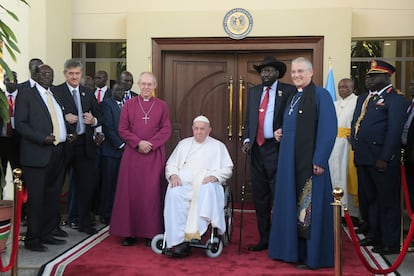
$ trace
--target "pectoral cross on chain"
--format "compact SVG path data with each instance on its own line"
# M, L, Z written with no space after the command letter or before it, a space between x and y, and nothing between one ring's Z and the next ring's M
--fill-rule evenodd
M147 124L147 121L151 118L147 116L147 115L146 113L144 117L141 118L146 122L143 123Z

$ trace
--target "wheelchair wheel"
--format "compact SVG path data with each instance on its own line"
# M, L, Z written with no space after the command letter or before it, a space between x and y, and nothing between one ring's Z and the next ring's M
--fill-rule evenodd
M226 198L225 215L226 231L223 235L223 244L227 246L230 242L232 237L233 227L234 212L233 203L233 196L231 192L232 191L228 191Z
M154 253L158 254L162 254L163 250L163 248L164 234L158 234L152 239L151 244L151 249L152 249Z
M210 239L208 242L208 247L205 252L206 252L206 255L211 258L215 258L221 255L221 254L223 250L223 244L218 237L214 237L213 239L213 243L211 243Z

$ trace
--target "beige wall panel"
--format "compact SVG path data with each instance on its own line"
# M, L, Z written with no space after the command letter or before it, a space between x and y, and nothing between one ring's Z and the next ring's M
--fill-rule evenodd
M91 0L86 1L82 0L73 0L73 9L74 13L80 12L93 13L111 13L115 11L120 12L165 11L226 11L233 8L240 8L260 10L294 9L298 8L302 9L309 8L315 9L320 8L334 8L351 7L355 9L380 9L389 10L402 7L410 9L414 8L414 2L411 0L398 0L394 1L384 0L328 0L298 0L294 1L248 0L231 1L215 0L204 1L184 0L155 0L151 1L143 0L123 0L113 1Z
M413 7L411 9L395 10L353 10L352 35L353 38L391 37L414 37L414 0L411 3Z
M73 20L72 27L73 31L72 36L73 39L126 39L126 14L120 13L98 14L86 14L73 14Z
M351 23L351 9L341 8L343 9L330 9L318 10L325 16L315 16L315 10L311 9L281 10L274 11L264 10L249 10L253 17L253 29L249 36L255 37L266 36L300 36L321 35L325 36L324 55L324 76L328 72L328 59L331 57L336 79L349 76ZM151 55L151 38L158 37L223 37L227 36L223 28L224 12L182 12L178 14L174 12L157 12L129 13L127 23L128 28L127 33L128 50L127 55L128 69L135 75L148 68L148 59ZM153 22L154 18L159 18L159 24L150 24L147 22ZM281 27L285 25L290 27Z

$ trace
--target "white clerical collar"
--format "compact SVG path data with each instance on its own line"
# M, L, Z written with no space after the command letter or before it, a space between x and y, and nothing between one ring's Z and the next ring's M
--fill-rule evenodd
M205 139L205 140L201 142L196 142L198 141L194 138L196 137L193 137L194 139L195 144L201 145L206 143L210 136L208 135Z

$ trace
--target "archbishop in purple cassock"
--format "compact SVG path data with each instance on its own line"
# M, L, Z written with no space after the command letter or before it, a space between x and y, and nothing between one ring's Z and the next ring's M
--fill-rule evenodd
M328 162L335 140L337 132L337 122L335 110L332 99L328 91L320 87L315 86L311 80L312 74L312 65L307 59L299 58L292 61L292 80L299 90L292 98L285 111L281 137L272 222L268 253L270 258L299 264L297 268L306 269L313 269L333 266L334 254L333 226L332 191Z
M162 202L164 186L164 173L166 158L165 145L171 134L171 126L168 109L165 102L151 95L156 86L156 80L152 73L145 72L140 75L138 83L140 87L140 95L127 101L122 109L119 126L120 137L127 143L122 157L110 226L110 233L117 236L125 237L122 245L128 246L136 242L137 237L149 239L163 231L162 222Z

